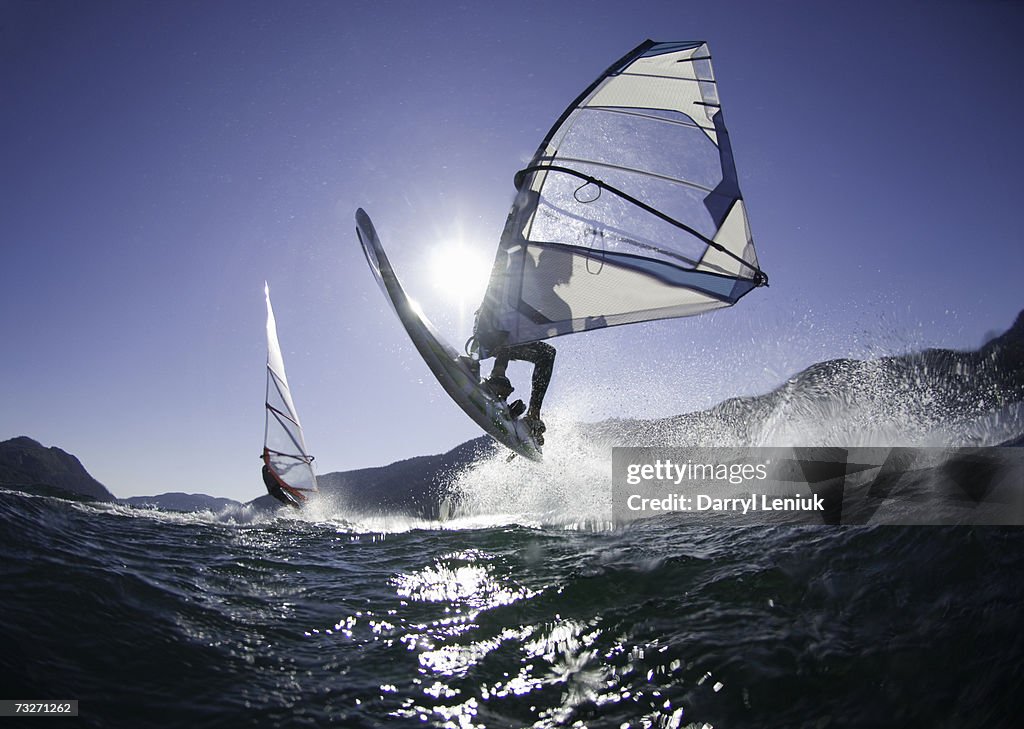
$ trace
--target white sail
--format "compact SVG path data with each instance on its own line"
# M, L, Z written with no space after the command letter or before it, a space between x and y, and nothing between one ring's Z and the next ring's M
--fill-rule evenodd
M505 226L475 332L479 356L491 356L497 348L601 327L696 314L731 305L767 279L758 265L706 44L702 42L660 43L646 41L617 62L579 96L554 125L528 166L516 175L517 196Z
M312 467L313 457L309 455L304 440L303 431L287 380L269 293L269 285L265 283L267 315L266 329L268 353L267 360L266 415L263 460L273 479L293 505L299 505L308 499L308 494L317 491L316 477Z

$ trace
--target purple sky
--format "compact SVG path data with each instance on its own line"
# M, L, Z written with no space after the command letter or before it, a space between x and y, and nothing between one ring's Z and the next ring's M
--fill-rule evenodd
M610 63L643 40L708 40L759 254L772 286L715 315L624 327L553 340L560 354L547 405L548 420L662 416L709 406L729 396L767 391L808 363L839 356L874 356L927 346L974 348L991 332L1007 328L1023 305L1024 249L1019 231L1024 118L1018 84L1024 68L1024 5L1010 2L516 2L512 3L266 2L24 2L0 1L0 235L3 247L0 288L4 332L0 371L0 440L23 434L72 452L118 496L192 490L247 500L262 493L257 456L262 446L265 361L263 282L269 280L293 394L320 472L362 467L447 449L480 433L432 379L368 272L354 234L353 212L361 205L371 214L405 288L457 347L465 340L482 287L461 302L437 289L432 252L455 243L490 262L513 193L512 178L565 106Z

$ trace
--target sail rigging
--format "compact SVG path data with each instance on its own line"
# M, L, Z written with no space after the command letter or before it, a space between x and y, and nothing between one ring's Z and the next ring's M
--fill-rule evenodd
M266 414L263 459L265 465L264 478L268 479L267 470L272 481L267 483L269 490L273 484L281 488L283 498L296 507L308 499L308 495L318 491L315 473L312 466L313 456L309 455L304 440L302 427L292 397L286 375L269 293L269 285L265 283L265 293L267 312L266 330L268 353L267 357Z
M697 314L731 305L768 279L758 265L706 42L661 43L646 41L614 64L572 103L553 126L528 165L516 175L517 196L506 222L474 334L480 358L491 356L497 348L596 328Z

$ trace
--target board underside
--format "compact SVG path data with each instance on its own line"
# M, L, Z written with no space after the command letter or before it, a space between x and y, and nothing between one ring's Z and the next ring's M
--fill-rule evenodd
M478 377L467 365L464 358L442 338L404 291L388 260L369 216L361 209L356 212L357 233L370 267L420 354L440 384L454 401L490 436L513 451L529 459L540 461L542 453L525 422L510 417L507 403L493 396L482 387Z

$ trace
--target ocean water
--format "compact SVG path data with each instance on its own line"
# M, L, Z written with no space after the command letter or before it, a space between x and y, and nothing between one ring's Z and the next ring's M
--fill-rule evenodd
M442 523L387 517L352 520L339 513L257 515L245 510L185 515L0 492L0 699L78 699L78 718L0 719L0 726L181 727L1017 727L1024 704L1024 529L988 527L687 527L665 516L614 529L591 516L556 475L501 514L502 491L492 494L492 507ZM553 492L564 511L550 509Z

